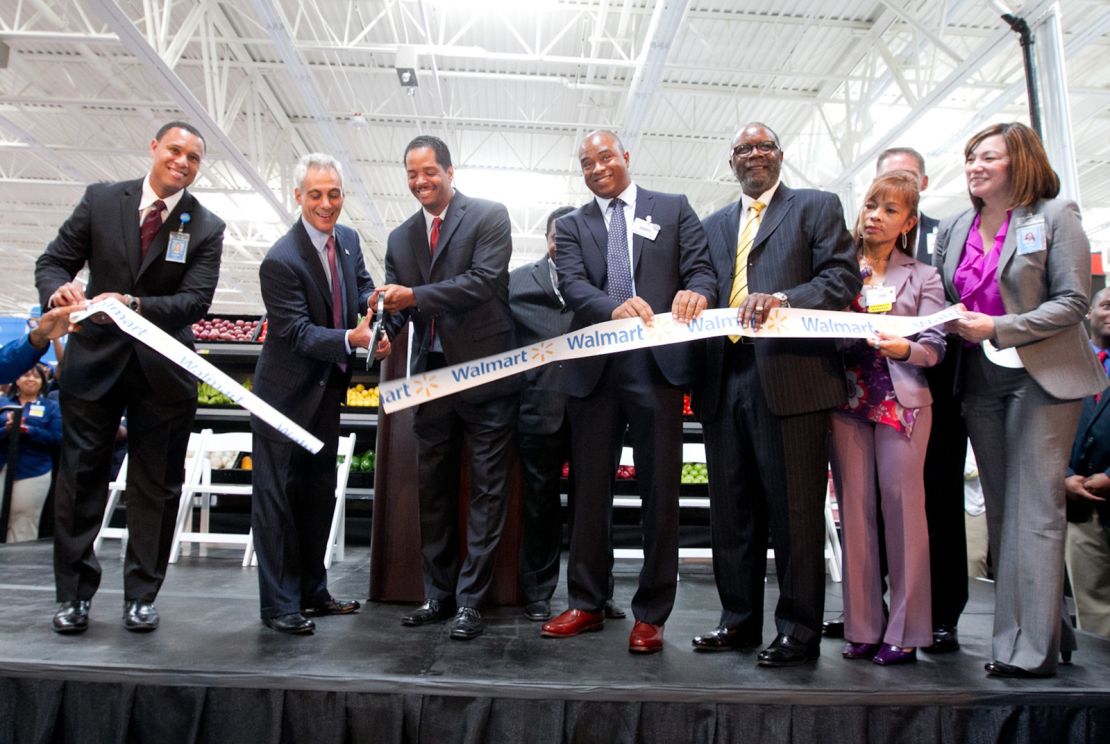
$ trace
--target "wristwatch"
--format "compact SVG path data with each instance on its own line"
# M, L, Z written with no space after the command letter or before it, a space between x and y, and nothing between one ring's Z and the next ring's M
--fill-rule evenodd
M782 307L790 307L789 299L785 293L780 291L781 292L774 292L771 296L777 299Z
M124 298L129 309L135 312L139 312L140 304L138 298L134 297L129 294L125 294Z

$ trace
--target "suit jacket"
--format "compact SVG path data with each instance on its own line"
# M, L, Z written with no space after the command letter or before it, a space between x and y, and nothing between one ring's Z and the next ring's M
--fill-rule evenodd
M923 213L919 213L919 222L917 227L918 243L916 253L917 260L925 264L932 264L932 253L929 249L929 239L931 235L934 236L939 227L940 221Z
M1048 199L1014 209L1001 252L996 276L1006 315L995 318L996 340L1000 348L1015 347L1026 370L1047 393L1059 399L1079 399L1100 391L1106 384L1106 374L1091 351L1083 321L1089 306L1090 280L1090 245L1082 227L1076 205L1068 200ZM954 303L960 301L953 279L975 216L975 209L970 209L957 217L941 222L932 263L940 268L949 300ZM1017 229L1023 222L1034 216L1044 217L1044 250L1021 254L1017 250Z
M357 325L357 316L366 306L374 285L365 267L358 234L346 226L336 225L334 233L337 243L336 254L344 284L344 328L333 328L331 288L319 256L300 218L291 229L272 246L259 267L260 288L267 315L268 331L255 369L254 393L306 429L318 408L335 363L347 363L346 379L350 379L356 356L346 353L345 331ZM253 423L256 432L275 440L284 439L274 429L256 419Z
M535 262L512 271L509 277L509 304L515 325L517 344L527 346L567 333L574 315L557 294L551 280L549 260L546 256ZM525 384L521 391L518 429L521 433L536 434L551 434L557 432L565 418L566 396L558 392L558 367L552 363L524 373Z
M31 342L29 333L4 345L0 350L0 382L12 382L35 364L43 355L49 346L41 350L34 347Z
M891 255L884 281L884 285L896 287L896 298L889 315L920 316L939 312L945 305L943 287L938 270L895 250ZM943 327L937 326L925 330L910 340L910 357L904 361L886 360L897 399L905 407L918 408L932 404L932 397L923 369L935 365L944 357L945 347Z
M1089 476L1099 472L1104 472L1110 475L1110 395L1105 392L1097 402L1093 396L1084 399L1080 420L1072 447L1067 474ZM1083 502L1075 502L1068 499L1067 508L1069 521L1082 522L1088 521L1095 505ZM1110 524L1110 504L1104 503L1096 506L1103 525Z
M86 265L89 273L85 295L90 298L104 292L117 292L140 297L143 317L191 349L193 345L192 324L203 318L210 305L218 279L224 224L186 191L153 240L145 259L140 260L139 202L142 194L142 179L132 181L89 185L83 198L36 263L35 280L44 309L55 289L74 278ZM85 322L79 334L71 334L61 363L59 385L63 391L85 401L99 399L115 384L133 352L147 378L165 400L196 398L196 381L192 375L118 329L117 325ZM182 229L190 236L185 264L167 261L164 256L170 232L179 230L184 212L192 218Z
M633 235L631 267L637 295L645 300L656 313L669 312L676 292L685 289L704 295L712 308L717 298L717 281L709 256L704 230L685 196L651 191L637 187L635 217L649 220L661 227L653 241L639 235ZM572 330L611 320L613 311L621 304L606 294L608 232L597 200L592 198L585 205L556 221L557 263L561 292L574 313ZM673 386L691 385L696 376L696 361L691 344L671 344L651 348L651 353L660 371ZM595 388L607 362L606 356L575 360L559 365L566 371L561 379L564 391L577 397L585 397Z
M468 197L456 190L447 210L434 257L430 255L424 212L420 210L391 232L388 238L385 264L386 282L412 287L417 305L393 317L392 326L397 331L408 319L413 322L413 358L410 366L414 373L426 371L432 319L447 362L451 365L515 349L515 335L508 300L508 265L512 250L511 227L507 210L500 203ZM520 386L516 375L458 393L465 402L476 403L513 392Z
M855 247L845 225L842 206L835 194L809 189L792 189L780 183L765 211L751 251L747 271L749 291L762 293L785 292L792 307L843 311L859 293L861 285ZM753 344L761 382L771 411L776 415L792 415L837 407L847 400L843 363L833 341L760 339ZM714 213L704 221L712 258L717 273L719 306L727 308L733 276L739 228L739 200ZM695 402L702 421L711 420L717 415L726 367L724 352L729 339L723 337L707 340L705 377L701 386L695 389Z

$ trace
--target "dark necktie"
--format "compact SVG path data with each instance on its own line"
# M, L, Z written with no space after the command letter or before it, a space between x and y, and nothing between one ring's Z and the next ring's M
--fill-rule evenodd
M141 259L145 259L151 243L163 224L162 213L166 208L165 203L161 200L156 200L142 222L140 230L141 246Z
M609 225L607 249L607 294L622 304L633 296L631 271L627 239L627 228L623 210L624 202L616 197L610 204L612 211Z
M1106 361L1110 355L1110 351L1103 349L1105 350L1100 350L1097 354L1098 361L1103 367L1104 371L1106 371ZM1098 393L1095 397L1096 402L1101 402L1102 393Z
M431 231L429 237L429 249L430 255L434 258L440 235L440 229L443 220L439 216L433 219ZM436 326L434 318L430 321L429 334L429 348L430 350L435 339Z
M334 236L329 236L326 245L327 257L331 278L332 316L333 327L339 329L345 329L342 299ZM346 372L347 365L344 361L337 364L342 372Z

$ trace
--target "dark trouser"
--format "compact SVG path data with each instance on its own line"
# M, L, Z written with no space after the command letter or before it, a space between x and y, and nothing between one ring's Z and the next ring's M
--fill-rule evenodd
M313 420L305 427L325 444L319 453L313 454L289 440L270 433L264 437L256 431L253 438L254 458L251 521L257 557L261 617L268 618L299 612L306 606L325 601L329 597L324 559L335 504L336 460L339 432L339 408L346 395L346 382L336 370L326 388Z
M548 434L519 434L518 452L523 478L523 536L520 559L520 579L525 603L551 599L558 582L562 531L560 489L561 470L569 452L569 427L565 419L558 431Z
M569 608L600 612L611 593L611 528L613 468L627 427L637 465L637 480L641 501L644 561L631 607L636 620L658 625L666 622L672 609L677 585L678 555L678 496L681 471L682 390L665 382L648 350L621 353L610 358L598 384L588 397L568 399L572 439L572 470L575 498L568 569Z
M197 399L164 400L164 391L152 389L133 355L118 381L107 394L93 401L82 400L64 392L59 396L63 419L62 451L55 491L54 563L57 601L91 600L100 585L101 569L92 548L105 510L115 437L125 408L128 414L129 452L126 495L128 538L124 566L124 600L154 601L164 579L174 531L184 473L184 462Z
M772 535L780 597L775 612L777 631L807 643L819 643L825 594L824 543L824 501L827 488L829 411L782 417L772 414L768 407L750 344L737 344L726 350L726 371L719 410L704 424L709 476L711 533L714 573L722 605L721 625L756 633L762 630L768 526Z
M496 551L505 519L518 397L514 394L471 404L454 395L422 404L416 412L414 428L418 443L421 536L425 594L430 600L454 599L459 606L480 608L491 589ZM459 502L460 458L465 443L470 448L469 472L470 490L466 524L466 556L459 561Z

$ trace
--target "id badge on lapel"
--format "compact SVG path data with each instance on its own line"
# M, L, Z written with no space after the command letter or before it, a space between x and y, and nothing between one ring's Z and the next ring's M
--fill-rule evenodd
M182 231L175 231L170 233L165 256L165 261L182 264L186 263L189 240L189 234Z
M1045 219L1041 216L1033 216L1019 223L1016 227L1016 233L1017 255L1025 255L1046 250L1045 233Z

